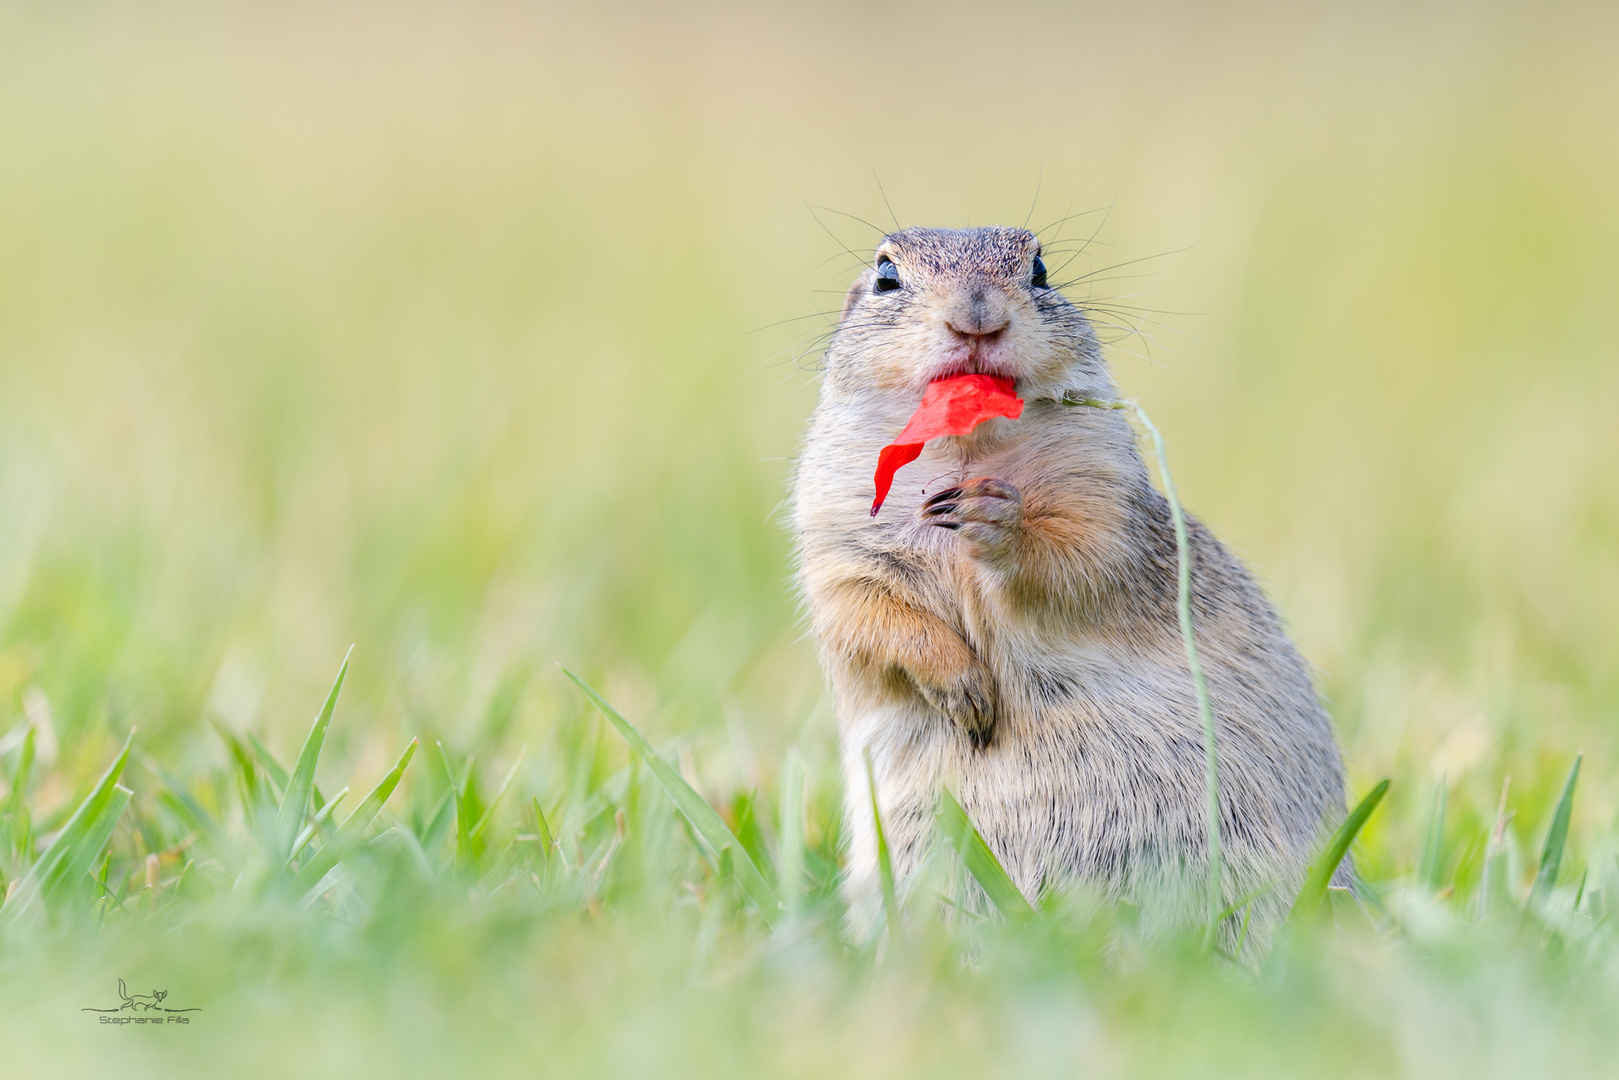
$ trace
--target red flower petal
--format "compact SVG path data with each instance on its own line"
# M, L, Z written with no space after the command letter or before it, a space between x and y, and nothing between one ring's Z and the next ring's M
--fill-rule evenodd
M876 516L890 489L897 470L920 456L924 442L937 437L967 434L983 421L995 417L1020 418L1025 403L1014 394L1014 379L980 374L970 374L935 381L927 386L921 403L896 441L881 450L875 477L876 495L870 515Z
M875 476L876 495L871 512L871 516L876 516L891 487L894 475L898 469L919 457L923 448L923 442L890 444L879 452L879 460Z

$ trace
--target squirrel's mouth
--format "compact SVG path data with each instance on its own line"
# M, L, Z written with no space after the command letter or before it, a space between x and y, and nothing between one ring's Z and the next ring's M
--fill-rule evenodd
M1010 369L1009 365L996 361L987 360L975 353L964 360L956 359L947 363L931 366L926 373L925 384L972 374L980 374L1017 381L1020 373Z
M946 346L924 372L926 383L967 375L979 374L1016 380L1022 373L1020 365L1014 364L1004 329L993 334L981 335L954 335L957 339Z

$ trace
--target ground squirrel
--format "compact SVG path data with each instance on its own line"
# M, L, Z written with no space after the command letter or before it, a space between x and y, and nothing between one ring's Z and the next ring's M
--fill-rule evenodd
M907 229L887 237L847 294L795 475L797 576L837 706L851 843L847 882L852 924L870 928L877 914L876 849L866 762L869 755L896 877L905 882L928 849L939 785L948 784L1021 890L1033 900L1048 886L1076 880L1117 899L1150 904L1170 894L1187 896L1175 911L1194 919L1207 863L1203 734L1177 619L1175 539L1167 502L1152 485L1123 413L1060 404L1065 395L1111 400L1117 396L1088 318L1047 280L1038 237L1021 228ZM1224 894L1228 903L1269 885L1252 912L1258 941L1283 913L1325 828L1343 815L1343 765L1305 664L1247 570L1204 526L1189 518L1195 628L1217 722ZM989 419L966 436L936 439L902 472L880 516L870 516L873 465L934 380L969 373L1011 377L1026 406L1021 419Z

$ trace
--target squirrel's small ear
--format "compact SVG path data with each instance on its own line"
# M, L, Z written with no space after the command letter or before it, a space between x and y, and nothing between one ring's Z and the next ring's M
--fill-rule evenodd
M846 320L857 299L861 296L871 293L876 274L874 269L867 267L851 286L846 295L840 316L840 323Z

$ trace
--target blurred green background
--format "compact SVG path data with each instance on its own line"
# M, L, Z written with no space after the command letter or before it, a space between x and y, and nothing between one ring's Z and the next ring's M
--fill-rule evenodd
M780 511L801 426L815 399L817 350L860 260L892 224L1029 224L1072 257L1070 296L1096 307L1119 382L1163 428L1185 502L1253 565L1321 675L1357 792L1385 774L1397 784L1361 855L1373 874L1411 871L1432 786L1444 775L1471 819L1492 817L1504 775L1515 807L1540 822L1575 751L1588 753L1575 834L1588 850L1611 848L1619 809L1619 469L1619 257L1619 12L1612 5L1334 4L369 5L7 3L0 7L0 734L44 708L61 747L41 805L64 805L136 725L146 750L181 772L224 760L207 721L258 731L289 760L346 647L358 648L321 776L377 775L412 735L507 760L525 743L536 785L580 700L554 665L584 671L652 735L687 736L714 791L768 782L791 744L825 777L833 766L834 722L788 586L789 539Z

